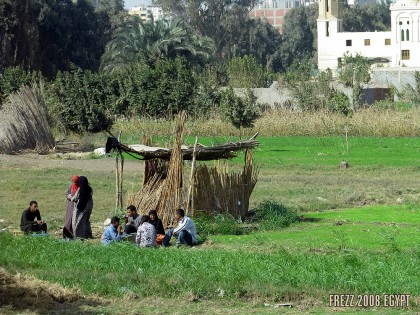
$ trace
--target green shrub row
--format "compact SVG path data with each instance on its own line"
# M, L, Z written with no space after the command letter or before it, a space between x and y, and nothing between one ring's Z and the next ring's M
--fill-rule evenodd
M298 216L293 211L277 201L269 200L265 200L259 204L255 212L255 216L244 222L239 218L235 218L229 214L217 214L213 216L205 215L198 216L195 220L198 234L204 239L209 235L238 235L245 234L249 232L257 230L264 231L270 231L279 229L290 225L290 224L298 221Z

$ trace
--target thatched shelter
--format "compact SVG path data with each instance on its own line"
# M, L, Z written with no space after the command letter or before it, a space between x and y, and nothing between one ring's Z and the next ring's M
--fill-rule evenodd
M127 146L122 144L114 137L107 140L107 152L114 148L120 153L125 152L137 158L145 161L145 177L143 186L140 192L132 192L128 194L127 203L135 205L141 213L145 213L152 209L156 209L164 224L168 226L174 224L174 210L181 208L185 209L190 216L197 210L204 211L211 215L217 213L228 213L236 217L243 217L248 213L249 199L257 180L258 169L252 164L252 151L259 143L255 139L256 135L248 140L208 147L197 143L191 147L182 146L183 133L185 114L181 113L179 117L175 141L172 149L152 147L147 145L137 146ZM227 167L223 166L219 163L210 169L205 163L195 166L195 161L206 161L228 159L236 156L237 151L246 150L245 164L242 172L237 173L228 171ZM191 173L187 188L184 176L184 160L192 160Z
M8 101L2 107L0 111L0 116L2 120L0 127L0 153L12 154L27 150L34 151L43 155L54 148L55 142L48 122L46 106L43 98L36 88L22 87L19 91L9 96Z

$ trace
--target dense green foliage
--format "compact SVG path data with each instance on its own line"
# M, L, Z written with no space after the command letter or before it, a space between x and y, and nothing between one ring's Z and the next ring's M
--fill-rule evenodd
M240 138L242 128L246 128L253 127L256 120L260 115L260 113L256 104L256 97L249 88L244 97L236 96L234 93L232 88L229 88L222 93L221 98L221 109L224 114L225 119L232 123L234 127L240 130Z
M213 216L204 215L200 215L194 219L199 237L203 240L205 240L211 235L240 235L244 233L244 229L243 229L239 220L228 214L217 214Z
M111 35L109 16L99 12L95 12L90 3L86 0L73 1L69 0L58 1L54 0L45 0L33 1L29 0L15 1L8 1L2 0L0 4L0 36L2 40L0 44L0 68L12 66L21 66L25 69L38 70L48 77L52 79L59 70L64 71L69 70L73 64L84 69L97 70L99 65L100 58Z
M299 109L305 111L314 111L328 109L327 105L330 100L336 93L331 85L332 79L332 74L330 70L323 72L319 72L317 76L313 77L311 74L311 64L309 60L305 59L300 62L294 62L284 77L287 87L289 87L295 100L295 106Z
M398 97L406 101L410 102L414 104L420 104L420 73L419 71L415 71L414 75L415 79L415 85L414 87L408 84L406 86L399 94L398 92Z
M194 73L183 58L177 58L174 60L161 60L156 63L154 67L143 68L144 72L137 71L138 88L142 92L138 94L137 103L132 105L135 113L142 116L163 117L173 117L173 115L178 113L182 110L189 112L193 112L194 105L194 96L196 84L194 77Z
M389 8L391 3L391 0L385 0L366 5L360 5L358 4L350 6L345 3L341 4L344 6L342 20L343 18L343 27L345 32L360 32L389 31L391 28L391 16Z
M237 57L233 58L228 62L227 69L227 74L229 78L229 86L236 88L253 88L268 87L272 82L269 78L269 74L265 73L265 72L261 64L258 64L256 60L251 56L246 56L242 57Z
M347 95L342 92L334 92L328 101L327 106L328 110L339 112L346 116L349 116L352 112L349 100L347 96Z
M41 73L37 71L25 71L20 65L15 67L10 67L3 70L5 71L0 71L0 107L3 102L7 99L8 95L17 91L18 91L21 86L26 85L39 84L43 79Z
M77 132L90 131L97 131L109 129L115 116L128 116L135 115L157 117L172 117L183 109L194 113L196 105L198 113L200 109L195 102L195 84L194 73L184 59L178 58L174 60L159 60L153 67L143 64L137 64L128 71L119 72L111 75L104 73L76 70L72 72L59 73L52 84L47 85L46 92L47 102L54 117L58 119L60 124L69 130Z
M284 18L283 33L283 37L284 41L280 48L278 57L280 61L278 62L280 69L275 70L286 70L294 63L301 62L302 59L310 59L314 58L316 49L317 35L316 20L318 16L318 4L314 4L309 6L301 6L290 10ZM312 61L313 64L316 63Z
M273 64L272 59L278 47L281 43L281 35L268 23L259 19L250 19L249 12L252 7L258 3L254 0L250 1L234 0L187 1L179 0L160 0L155 2L176 15L184 17L197 32L203 36L212 38L216 48L215 57L226 61L234 57L242 57L246 55L251 55L264 67L268 64Z
M117 29L113 38L107 45L106 50L102 58L101 67L104 71L111 72L124 69L128 69L137 63L144 63L152 65L162 59L174 59L181 56L189 60L189 64L203 64L208 61L213 51L213 43L209 38L198 35L194 31L185 21L181 19L177 20L173 19L168 20L162 19L155 21L152 19L144 23L139 17L133 17L128 19Z
M363 84L367 84L370 80L370 64L368 59L359 54L354 55L354 56L349 53L345 53L343 57L340 67L339 80L344 84L352 88L352 110L354 111L358 109L361 105L361 98L362 88Z
M47 104L53 117L55 117L58 125L68 130L80 133L86 131L95 132L108 129L112 123L109 109L106 107L110 105L109 99L113 97L112 93L109 89L107 78L95 72L76 70L71 73L67 72L63 73L59 72L53 84L49 85L46 91Z
M284 205L275 201L271 200L266 200L259 204L256 210L256 216L259 223L259 228L263 230L275 230L284 227L288 226L298 220L298 216Z
M256 100L248 93L242 97L222 90L227 87L240 88L267 87L279 77L279 72L285 72L285 82L292 91L293 101L291 108L305 111L328 110L349 114L344 95L331 88L331 74L327 72L314 75L316 64L316 21L318 13L318 5L302 6L291 9L286 16L282 35L264 20L249 18L249 10L258 2L233 0L187 1L156 1L166 9L170 8L172 16L155 21L142 22L138 17L128 16L124 10L122 0L98 1L99 7L93 8L88 0L73 1L69 0L29 0L17 1L1 0L0 5L0 55L5 57L0 59L0 104L6 100L8 95L24 84L42 81L42 89L57 127L76 132L108 130L117 117L172 117L181 110L186 110L190 116L199 117L224 116L238 128L251 127L258 116ZM389 2L368 6L345 7L344 14L352 30L386 29ZM352 111L360 107L362 85L368 79L357 57L344 56L341 80L353 88ZM407 88L406 97L416 103L415 93ZM369 21L361 26L359 17L369 17Z

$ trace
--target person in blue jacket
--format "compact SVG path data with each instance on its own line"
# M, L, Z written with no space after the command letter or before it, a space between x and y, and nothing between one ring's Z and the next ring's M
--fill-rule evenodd
M120 220L118 217L115 216L111 218L111 222L107 228L105 230L102 236L102 244L106 245L115 242L121 241L123 238L121 225L119 224Z

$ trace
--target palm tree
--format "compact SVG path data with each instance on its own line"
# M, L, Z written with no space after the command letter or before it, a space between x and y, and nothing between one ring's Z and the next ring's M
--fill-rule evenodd
M192 29L184 20L162 19L155 21L151 18L148 22L143 22L137 17L131 18L118 29L114 37L107 45L101 61L101 70L108 72L112 72L121 69L126 69L139 62L144 62L148 64L154 64L157 60L165 58L174 58L178 56L184 56L187 60L193 64L201 64L208 60L212 55L214 51L214 45L211 39L196 34Z

